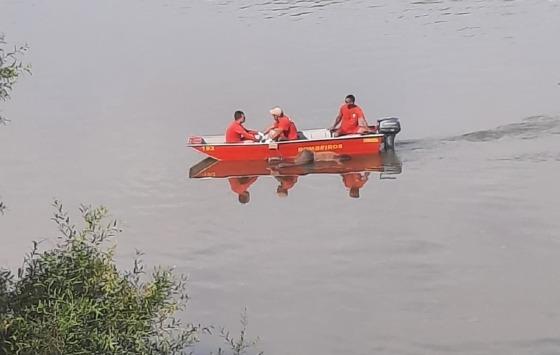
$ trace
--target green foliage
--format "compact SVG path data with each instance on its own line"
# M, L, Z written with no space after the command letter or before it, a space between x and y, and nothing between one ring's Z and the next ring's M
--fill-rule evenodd
M31 73L31 66L22 63L21 58L28 49L27 45L14 47L9 49L5 49L6 44L4 35L0 33L0 101L5 101L10 98L10 94L18 78L25 73ZM0 115L0 124L4 124L8 122L8 120Z
M241 315L241 324L242 328L240 332L239 337L236 338L231 336L230 332L223 328L220 329L219 335L225 342L231 350L233 355L242 355L247 353L247 351L257 345L259 339L251 340L247 340L247 330L248 324L247 309L245 309ZM225 355L226 353L222 348L218 348L217 355ZM261 355L264 353L261 352L257 355Z
M107 242L120 232L116 222L107 220L107 210L102 207L93 209L86 207L80 208L85 224L79 231L73 224L59 202L55 202L56 212L53 219L58 226L60 233L59 242L55 248L40 253L36 242L15 277L9 272L0 270L0 354L177 354L197 341L198 327L191 325L183 325L172 316L177 312L184 309L187 299L185 291L185 279L174 277L171 270L156 269L148 281L142 281L145 277L144 268L137 257L130 272L119 272L113 260L115 246L106 247Z

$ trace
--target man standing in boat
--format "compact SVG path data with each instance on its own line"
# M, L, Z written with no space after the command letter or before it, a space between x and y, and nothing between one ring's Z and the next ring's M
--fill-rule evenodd
M256 136L257 132L253 130L248 130L242 125L245 121L245 114L241 111L235 111L234 116L234 120L227 129L225 136L226 143L254 142L258 140Z
M288 116L284 114L283 110L279 107L275 107L269 111L273 117L274 121L273 125L264 131L264 134L268 134L268 138L274 140L279 141L292 140L296 140L298 137L297 129L294 122Z
M330 129L333 133L334 137L350 134L361 134L370 132L368 125L363 112L359 106L355 104L355 96L351 94L346 96L344 104L340 107L339 112L332 127ZM340 127L336 127L340 124Z

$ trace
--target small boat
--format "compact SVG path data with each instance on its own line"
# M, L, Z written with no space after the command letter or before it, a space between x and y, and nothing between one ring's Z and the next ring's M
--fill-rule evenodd
M345 135L333 138L331 130L325 129L313 129L298 131L298 140L282 141L268 143L256 142L225 143L225 135L193 136L188 138L187 146L192 148L216 160L223 161L242 161L260 160L267 161L293 159L301 152L305 150L316 152L331 152L348 156L376 154L383 150L393 150L396 135L401 129L398 118L385 118L379 120L375 133Z

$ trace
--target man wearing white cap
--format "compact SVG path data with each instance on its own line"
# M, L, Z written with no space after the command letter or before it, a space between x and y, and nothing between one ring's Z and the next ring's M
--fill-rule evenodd
M274 121L273 125L263 132L267 134L270 139L275 140L296 140L298 137L297 129L294 122L286 115L280 107L275 107L269 111L273 117Z

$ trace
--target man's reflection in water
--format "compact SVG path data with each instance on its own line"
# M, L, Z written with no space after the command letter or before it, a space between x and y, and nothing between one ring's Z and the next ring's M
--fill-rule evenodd
M277 193L278 197L287 197L288 195L288 190L292 188L297 183L298 177L299 176L275 176L276 180L278 180L280 184L277 188Z
M252 177L246 176L241 177L232 177L228 178L232 191L238 194L238 199L241 204L247 204L250 200L250 195L248 189L257 179L258 177L254 176Z
M360 189L365 185L368 180L369 172L363 173L347 173L341 175L344 183L345 187L349 189L349 196L353 198L360 198Z

